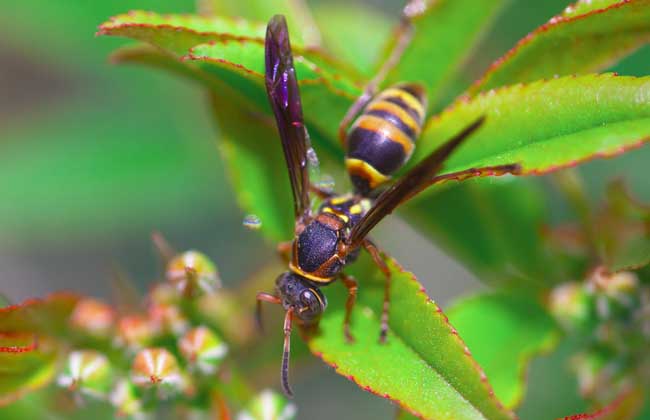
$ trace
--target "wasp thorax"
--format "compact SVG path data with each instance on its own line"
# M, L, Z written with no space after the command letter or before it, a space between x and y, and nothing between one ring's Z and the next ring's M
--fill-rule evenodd
M276 287L278 292L282 299L282 304L285 310L292 309L296 317L306 322L317 321L327 306L327 302L325 297L319 289L306 279L292 272L285 272L278 277L276 281Z

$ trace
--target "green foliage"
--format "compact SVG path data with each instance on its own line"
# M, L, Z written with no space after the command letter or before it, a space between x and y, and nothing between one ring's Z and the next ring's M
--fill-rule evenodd
M265 1L249 0L234 1L222 0L198 0L199 11L205 15L232 16L239 16L264 22L271 16L275 14L283 14L286 16L289 28L295 36L295 40L302 44L311 45L317 45L319 40L318 28L313 25L309 9L303 0L269 0Z
M379 11L364 5L337 0L314 4L314 17L320 27L323 47L334 57L336 57L352 66L365 77L372 77L376 69L376 64L379 60L385 41L390 36L391 24L389 17ZM364 25L358 25L361 21Z
M49 334L60 334L66 330L67 321L79 299L77 295L65 293L57 293L51 295L44 299L31 299L19 305L12 305L0 308L0 332L5 334L24 333L28 332L38 334L42 333Z
M551 263L551 255L538 238L547 214L547 206L543 199L543 190L535 180L529 179L517 181L510 178L495 179L477 179L448 185L430 198L415 200L406 206L405 213L407 219L451 254L456 256L483 281L492 285L507 283L517 284L536 289L540 288L558 278L559 267Z
M431 105L435 105L440 98L441 92L451 77L459 68L480 39L487 31L498 13L508 1L504 0L487 0L478 2L471 0L444 0L430 3L425 11L413 19L415 35L399 63L388 77L393 82L406 80L423 83L427 88Z
M555 17L523 39L503 57L495 62L492 67L470 90L471 94L521 82L530 82L541 79L574 74L587 74L605 69L646 43L650 28L649 20L650 16L650 3L646 0L620 1L606 0L600 1L578 2L576 6L569 6L563 14Z
M526 368L531 358L542 352L549 352L558 341L559 331L554 321L539 302L530 296L510 292L506 290L499 290L459 300L447 311L450 320L464 339L473 355L484 370L494 388L495 394L505 406L512 409L518 406L523 399L527 372Z
M23 334L11 334L1 333L0 338L0 406L5 405L21 397L28 392L33 391L46 385L56 373L57 350L51 341L44 339L37 342L33 334L27 332Z
M0 166L0 189L4 198L0 204L0 229L7 245L21 247L24 252L31 245L43 248L48 244L71 243L75 241L109 242L118 235L146 236L152 229L169 226L183 219L189 205L201 211L192 220L195 225L227 210L215 205L229 195L227 190L214 189L213 185L220 181L221 164L210 140L211 126L198 117L202 109L194 92L188 91L187 85L167 76L136 69L115 69L105 58L118 42L100 42L93 36L98 24L109 16L133 7L150 7L153 3L147 0L109 0L91 4L76 0L56 5L46 0L30 0L3 5L4 16L9 16L0 31L4 40L3 56L3 77L10 89L3 89L2 134L3 160ZM193 6L186 0L171 0L155 6L162 12L191 10ZM65 31L51 31L52 25L60 26Z
M412 274L406 271L393 260L389 260L389 267L392 274L388 344L379 344L380 318L385 277L366 256L349 270L360 282L361 289L352 320L352 333L356 341L351 344L346 342L342 329L345 306L345 294L340 290L328 293L329 307L319 325L319 333L309 341L310 349L321 357L341 374L348 377L364 389L392 400L404 408L425 418L466 419L506 419L511 417L494 397L481 369L473 359L456 331L436 304L428 298L425 291Z
M355 343L347 343L342 332L346 296L342 287L327 291L330 304L317 330L304 331L310 350L364 389L396 402L405 411L426 418L509 419L524 395L526 365L538 352L551 350L560 335L544 298L552 295L550 309L565 327L577 319L589 333L577 374L583 386L588 375L612 371L604 368L622 360L621 377L606 377L607 393L583 392L610 415L630 417L645 399L623 386L631 381L638 389L647 384L629 367L643 367L647 337L640 333L648 303L628 292L626 280L614 282L616 287L596 282L575 295L553 285L600 265L605 279L614 271L637 269L650 263L649 209L619 191L610 192L606 211L590 215L589 205L577 205L581 223L561 232L549 228L549 244L539 237L549 220L545 196L538 183L515 179L521 175L540 175L599 157L610 157L641 146L650 136L650 78L595 74L643 45L649 36L650 0L610 1L579 2L530 34L499 60L463 96L428 121L416 149L411 166L478 117L486 116L486 124L449 160L444 173L467 171L453 179L501 175L496 171L475 171L480 167L517 163L520 168L504 179L474 180L427 190L404 210L404 215L424 235L439 242L487 284L507 283L510 287L457 302L450 311L451 324L410 273L388 258L392 277L388 344L378 344L384 277L364 256L349 270L361 283L352 326ZM269 2L201 0L201 15L161 14L137 11L117 16L100 26L98 34L126 37L141 43L115 52L113 61L158 67L194 81L209 94L212 114L220 130L220 148L239 206L261 218L263 236L274 241L291 239L293 224L286 171L264 87L264 21L277 12L288 13L307 127L325 168L342 174L342 148L337 138L338 122L398 40L384 18L360 6L354 13L341 5L320 7L314 15L321 32L304 2L280 0ZM0 312L0 332L8 341L0 353L0 365L19 360L0 381L0 391L10 399L49 382L57 369L54 353L83 344L87 360L109 360L121 381L99 386L119 390L120 400L110 400L121 415L150 410L154 402L168 398L191 409L219 411L228 404L257 413L268 400L277 414L293 408L272 393L251 401L253 394L234 368L210 382L202 374L221 371L222 359L211 352L228 342L242 352L237 357L246 364L246 352L258 345L251 336L251 320L231 294L195 300L196 284L179 295L172 291L151 291L146 315L118 314L117 324L94 332L71 313L77 298L53 298ZM442 109L441 98L458 88L450 85L507 1L424 1L424 10L412 19L414 38L384 84L405 80L421 82L427 86L432 109ZM180 156L164 140L151 168L162 171ZM182 190L190 196L206 191L192 183L172 181L161 189ZM178 271L186 286L201 277L183 261ZM43 347L31 348L28 334L36 334ZM152 106L151 102L135 99L131 106ZM78 387L78 378L66 371L68 382ZM368 26L355 24L362 16L373 21ZM193 173L189 165L172 176ZM622 337L624 351L611 344ZM213 286L218 283L216 271L209 276ZM108 331L115 331L115 343L110 343ZM587 303L573 311L569 304Z
M643 42L643 17L634 11L647 12L643 1L615 5L596 3L588 10L581 6L536 31L496 65L469 91L473 96L462 99L430 119L415 152L414 163L481 114L488 116L485 126L448 162L446 173L509 163L521 164L520 174L541 174L598 157L615 155L640 145L650 131L646 106L648 79L589 74L537 82L540 78L593 71L631 51ZM381 289L371 284L376 273L356 274L364 279L358 306L368 309L355 312L357 344L347 345L341 333L344 295L330 293L331 305L309 347L363 387L399 402L404 407L427 417L443 411L451 417L478 416L495 419L505 414L491 398L472 361L453 339L439 312L425 301L417 305L418 294L400 274L394 272L390 332L401 340L384 347L376 345L370 331L377 329ZM274 239L288 238L291 230L286 188L272 186L276 174L283 172L277 148L258 154L261 138L274 136L263 84L263 46L258 36L239 32L227 37L217 25L200 27L200 35L174 16L161 18L179 28L155 26L161 22L141 19L135 14L128 26L103 27L106 34L128 36L151 44L181 58L181 62L149 50L131 50L117 59L157 65L193 78L212 91L214 109L224 140L222 148L242 206L264 220L266 235ZM524 281L538 293L557 281L561 271L538 236L546 217L544 203L534 185L510 182L478 182L425 194L407 209L410 220L449 248L486 281L505 282ZM523 393L522 373L531 354L550 347L556 336L554 325L534 299L522 302L504 293L457 307L458 320L497 388L497 394L510 408L518 403ZM397 66L390 73L389 80L424 81L434 102L441 96L452 73L456 71L504 4L497 1L469 8L458 2L438 2L413 19L415 37ZM316 145L327 160L340 155L336 139L336 126L347 106L360 91L353 66L369 77L370 52L357 65L345 65L300 47L300 40L294 42L306 121ZM441 390L454 391L432 400L416 392L417 386L402 382L404 378L428 378ZM617 23L608 27L612 47L594 48L591 43L607 18ZM486 345L487 332L501 344L496 346ZM219 10L219 2L210 4L212 11ZM167 37L175 31L181 34L171 40ZM545 52L559 49L562 56ZM498 91L478 92L500 86ZM414 370L405 375L399 369ZM477 411L463 413L464 407ZM259 160L256 156L276 158Z
M265 28L263 24L253 23L243 20L239 20L220 17L208 17L189 15L159 15L152 12L134 11L127 14L115 16L108 22L100 25L98 35L105 35L122 36L153 44L178 55L183 55L192 47L199 44L212 41L237 40L249 39L260 41L264 40Z
M470 121L480 115L487 115L486 123L474 137L458 153L451 157L445 171L458 171L474 167L490 166L517 162L521 164L523 173L541 174L599 156L611 156L640 145L647 139L649 111L647 105L650 95L650 78L619 77L610 74L559 78L525 85L516 85L479 95L470 100L457 103L432 119L424 132L414 156L415 161L425 156Z

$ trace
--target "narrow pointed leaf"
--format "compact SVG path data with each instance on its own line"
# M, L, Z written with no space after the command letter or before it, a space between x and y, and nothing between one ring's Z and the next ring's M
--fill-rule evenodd
M44 339L37 340L33 334L0 334L0 406L8 404L21 397L26 393L46 385L53 377L56 372L56 358L57 354L52 342Z
M413 20L415 31L414 37L399 63L388 77L388 82L407 81L424 83L428 90L430 102L433 105L439 96L444 85L468 56L472 48L486 31L498 13L508 1L502 0L443 0L439 1L429 1L427 9Z
M214 16L182 15L162 15L146 11L133 11L126 14L116 16L99 26L97 35L119 36L134 39L158 47L176 57L180 57L188 53L190 48L203 43L213 43L219 41L238 41L258 44L263 47L265 34L265 24L237 18ZM350 73L350 68L316 48L305 48L301 42L292 38L294 53L307 57L309 61L339 78L344 79L355 76ZM263 56L257 57L259 62L263 64ZM247 64L234 62L238 64Z
M428 297L413 275L405 271L393 260L388 261L392 276L391 290L390 327L386 344L378 344L384 279L380 271L365 256L349 268L359 282L359 300L353 313L352 332L356 340L352 345L346 342L342 329L345 303L345 295L340 284L326 291L330 304L320 324L319 332L309 340L309 349L335 368L338 373L347 377L364 389L394 401L408 411L427 419L509 419L511 414L500 405L482 371L459 336L440 309Z
M573 74L585 74L605 69L646 43L650 38L650 0L625 0L619 1L602 0L598 1L582 1L570 7L562 14L553 18L524 38L512 49L494 63L481 80L471 87L469 93L473 95L479 92L519 82L530 82L540 79Z
M184 54L193 46L210 41L230 39L253 39L263 43L265 31L265 24L255 23L241 19L212 16L208 17L193 15L162 15L147 11L133 11L125 14L115 16L99 27L98 35L122 36L149 43L178 55Z
M472 352L477 361L483 368L495 391L496 395L508 409L517 407L523 399L525 393L527 368L531 358L542 352L550 351L558 341L559 331L553 319L537 301L530 296L510 293L506 291L497 291L478 295L457 301L447 311L450 321L454 324Z
M520 174L542 174L564 167L572 166L593 158L613 156L640 146L650 138L650 78L618 77L611 74L561 78L508 87L482 94L470 100L458 102L439 115L430 119L413 158L416 162L481 114L486 116L486 122L477 133L450 158L446 170L450 172L485 166L519 163L521 167Z

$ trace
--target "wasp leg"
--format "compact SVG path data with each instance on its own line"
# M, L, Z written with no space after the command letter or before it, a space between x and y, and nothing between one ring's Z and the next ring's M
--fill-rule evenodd
M357 282L353 277L348 275L342 272L340 275L342 281L344 285L348 291L348 296L346 302L346 309L343 327L346 340L348 343L352 343L355 341L350 331L351 316L353 308L356 302L356 299L358 287Z
M293 243L289 241L285 242L282 242L277 245L277 251L284 263L289 264L292 250Z
M312 184L310 184L310 192L314 194L320 198L321 199L328 199L335 195L335 193L321 188L316 185Z
M345 146L347 128L359 112L367 105L377 92L379 86L384 80L390 71L398 64L401 57L412 38L413 34L413 26L411 22L411 18L418 14L424 6L420 6L423 0L412 0L404 7L401 20L397 30L397 41L390 54L377 73L365 87L363 92L351 106L348 110L340 123L338 133L341 144Z
M261 292L257 294L256 310L255 315L256 324L259 330L263 332L262 313L262 302L266 302L276 304L281 304L281 299L268 293Z
M380 343L385 343L387 335L389 315L390 297L391 273L378 248L369 240L365 239L362 244L369 253L376 264L386 277L384 293L384 297L382 309L381 320L380 338L379 339Z

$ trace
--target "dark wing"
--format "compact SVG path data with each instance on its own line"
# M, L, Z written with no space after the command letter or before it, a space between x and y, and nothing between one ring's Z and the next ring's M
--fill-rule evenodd
M309 207L309 181L307 163L307 153L308 143L307 136L303 121L302 108L298 85L293 62L288 30L284 16L276 15L268 22L265 45L265 80L268 97L275 116L277 126L281 140L293 193L295 216L300 218Z
M352 229L349 240L350 249L354 249L359 246L371 230L386 216L402 203L411 198L431 184L435 176L442 168L444 162L458 146L483 124L485 117L480 117L449 141L439 147L381 194L375 201L373 205L360 221Z

